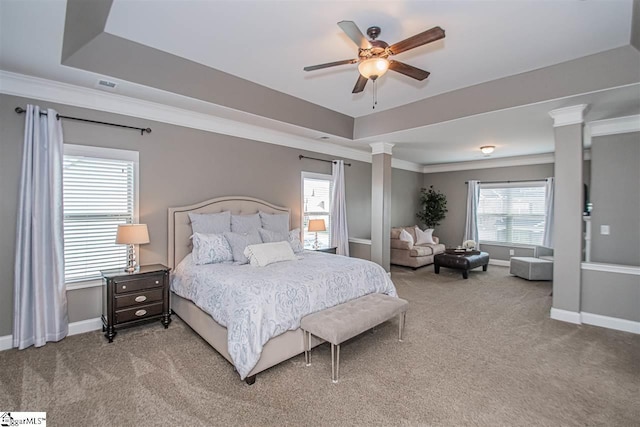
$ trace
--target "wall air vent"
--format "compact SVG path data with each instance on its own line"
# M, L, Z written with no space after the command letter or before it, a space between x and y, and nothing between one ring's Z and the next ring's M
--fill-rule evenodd
M115 89L117 85L115 82L104 80L101 79L100 81L99 79L96 86L101 89L113 90Z

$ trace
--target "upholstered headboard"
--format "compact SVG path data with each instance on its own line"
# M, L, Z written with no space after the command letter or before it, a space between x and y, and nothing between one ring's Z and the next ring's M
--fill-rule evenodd
M290 209L285 207L280 207L259 199L242 196L227 196L212 199L188 206L168 208L168 259L169 267L173 268L186 256L192 251L191 242L190 238L192 231L190 220L188 215L190 212L197 213L216 213L230 210L232 214L253 214L259 211L267 213L290 213Z

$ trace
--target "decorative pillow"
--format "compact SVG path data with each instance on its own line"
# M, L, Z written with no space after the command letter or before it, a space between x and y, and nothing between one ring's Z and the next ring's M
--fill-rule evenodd
M280 214L271 214L262 212L258 212L261 220L261 225L263 229L285 234L288 233L289 227L289 223L290 219L288 213Z
M233 256L227 239L221 234L204 234L195 232L193 236L193 250L192 254L195 264L200 265L233 261Z
M301 229L297 228L290 231L289 230L288 236L288 240L295 254L298 254L303 252L304 251L304 247L300 239L300 230Z
M233 261L241 264L245 264L249 262L248 258L244 255L244 251L247 246L254 244L258 244L262 243L259 233L256 231L246 234L242 234L231 232L224 233L224 236L230 245L233 256Z
M244 255L249 259L249 262L252 266L263 267L276 262L295 260L297 259L289 243L285 241L279 242L265 243L247 246L244 251Z
M188 213L191 223L193 233L214 234L220 234L231 231L231 215L230 211L226 211L219 213L202 214L194 213Z
M435 242L432 235L434 230L432 229L428 229L424 231L422 231L419 227L415 227L416 239L415 245L428 244L435 244Z
M283 233L269 230L265 229L259 229L258 231L262 240L262 242L267 243L280 242L285 241L286 243L289 239L288 232Z
M400 240L408 242L410 248L412 248L414 244L414 242L413 238L410 233L403 229L400 234L399 237Z
M258 213L254 214L246 215L231 215L231 232L245 234L253 232L257 232L257 230L261 228L261 222L260 217Z

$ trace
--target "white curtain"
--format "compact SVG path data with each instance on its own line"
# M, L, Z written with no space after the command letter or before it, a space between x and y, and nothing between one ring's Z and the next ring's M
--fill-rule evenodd
M468 183L467 195L466 216L464 239L462 240L472 240L476 242L476 249L480 248L478 232L477 213L479 198L479 186L480 182L476 180L469 180Z
M332 167L333 186L331 204L331 244L337 248L335 252L339 255L349 256L349 248L346 203L344 175L344 161L340 160L334 160Z
M33 345L37 347L44 345L47 341L58 341L68 334L67 304L64 279L63 208L62 180L63 156L63 136L60 121L56 118L57 112L51 109L47 110L47 115L41 115L39 106L28 105L26 110L25 130L17 223L14 296L13 346L23 349Z
M553 248L553 239L554 207L554 191L555 179L552 177L550 177L545 179L545 225L543 242L543 246L550 248Z

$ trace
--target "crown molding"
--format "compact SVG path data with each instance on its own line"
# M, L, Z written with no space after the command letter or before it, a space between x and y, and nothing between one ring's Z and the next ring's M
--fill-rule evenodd
M371 154L374 155L381 154L385 154L392 155L392 149L395 144L391 143L383 142L375 142L369 144L371 147Z
M584 119L584 115L588 106L587 104L580 104L578 105L556 109L549 112L549 114L554 120L554 127L566 126L567 125L583 123Z
M422 170L423 173L434 173L456 171L479 169L497 168L501 167L520 166L542 164L553 163L555 161L553 152L544 154L525 156L510 157L463 162L428 165L424 166Z
M371 163L371 153L359 150L267 128L185 109L98 90L6 71L0 69L0 93L62 104L77 107L134 117L221 134L329 155L364 162ZM391 165L396 168L420 172L422 166L408 161L397 160Z
M590 131L590 136L594 137L617 134L633 132L640 132L640 115L633 115L622 117L602 120L594 121L587 123L587 126Z
M422 173L424 166L419 164L395 158L392 158L391 164L392 168L401 169L414 172Z

